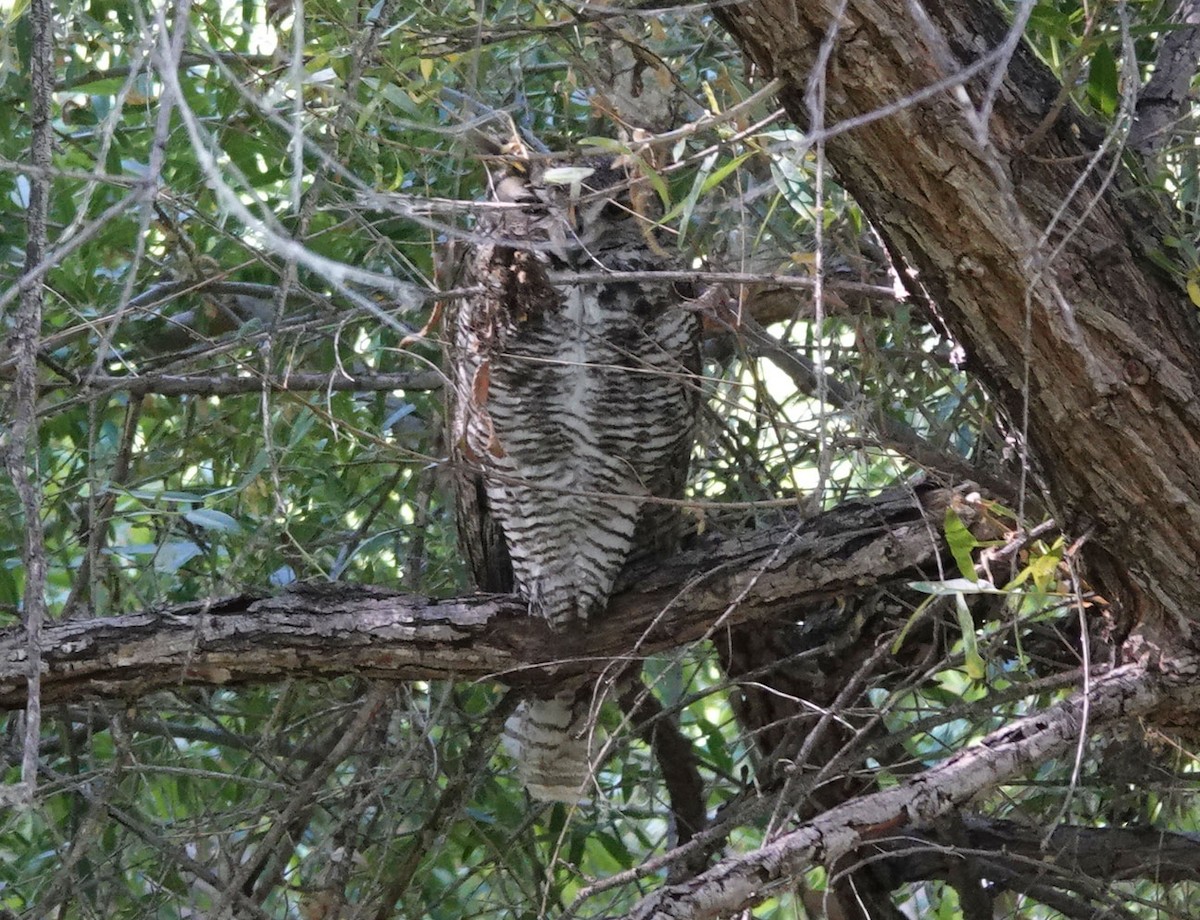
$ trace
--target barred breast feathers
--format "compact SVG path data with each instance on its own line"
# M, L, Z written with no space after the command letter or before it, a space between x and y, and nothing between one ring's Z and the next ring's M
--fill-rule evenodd
M505 533L518 590L529 600L532 611L559 628L603 610L617 575L634 547L637 523L648 498L681 498L680 467L686 467L696 406L693 376L698 362L698 322L671 285L622 282L570 284L571 271L638 270L655 265L636 211L583 187L576 199L566 187L541 185L509 175L497 182L496 195L505 203L523 206L502 209L480 222L474 273L486 292L476 307L460 310L456 332L463 355L456 381L460 403L468 406L458 430L468 456L483 466L488 500ZM626 182L624 175L600 169L605 182Z

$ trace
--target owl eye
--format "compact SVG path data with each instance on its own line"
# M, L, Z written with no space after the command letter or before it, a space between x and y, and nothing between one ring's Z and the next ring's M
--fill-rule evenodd
M623 196L619 198L610 197L605 203L601 211L601 218L605 220L618 221L628 217L630 213L629 201Z

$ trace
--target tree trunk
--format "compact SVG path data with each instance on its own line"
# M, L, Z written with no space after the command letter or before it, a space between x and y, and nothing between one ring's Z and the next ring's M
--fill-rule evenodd
M1189 635L1200 555L1200 352L1195 313L1178 278L1155 266L1167 217L1151 193L1137 189L1117 160L1121 146L1114 130L1106 137L1069 105L1055 108L1060 86L1029 49L1017 42L1010 55L1002 49L1009 30L997 7L981 0L933 0L923 6L930 20L916 22L906 0L848 0L834 28L835 0L750 0L713 10L758 67L782 81L781 99L791 117L814 130L839 178L917 279L970 357L970 365L1006 408L1018 435L1027 436L1035 476L1043 478L1060 522L1089 537L1091 577L1109 599L1120 603L1124 624L1168 647ZM822 81L810 80L825 45L829 54ZM809 84L821 84L824 108L810 104Z

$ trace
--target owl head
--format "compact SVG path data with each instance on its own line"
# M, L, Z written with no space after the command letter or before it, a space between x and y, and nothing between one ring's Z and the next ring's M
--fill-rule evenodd
M497 202L518 206L520 215L506 222L514 231L520 222L524 239L542 241L552 267L585 270L589 267L619 269L630 258L643 256L648 248L663 257L657 241L657 221L662 209L635 157L586 157L566 162L559 159L513 158L501 176L493 179L493 197Z

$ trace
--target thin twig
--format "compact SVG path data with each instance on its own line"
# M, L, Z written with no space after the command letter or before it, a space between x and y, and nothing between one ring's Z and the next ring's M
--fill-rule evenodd
M41 632L44 618L48 563L41 517L42 495L38 457L36 361L42 323L43 287L39 280L19 284L19 304L14 324L13 352L16 357L16 373L12 390L14 407L11 431L4 457L23 511L25 535L23 558L25 573L23 620L26 633L27 667L27 696L21 786L0 789L0 801L31 803L36 786L41 715ZM26 272L41 262L48 245L47 220L51 181L48 172L52 158L51 93L54 61L52 5L50 0L32 0L29 10L31 32L30 83L31 161L45 171L31 181L27 214Z

